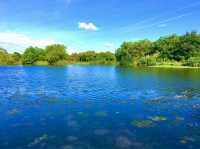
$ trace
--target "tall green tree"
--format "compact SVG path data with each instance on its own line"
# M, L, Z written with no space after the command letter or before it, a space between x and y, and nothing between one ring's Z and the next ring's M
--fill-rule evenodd
M55 64L59 61L61 60L65 60L67 56L66 49L65 51L66 47L64 45L58 44L53 44L55 45L50 45L46 47L45 52L46 53L45 57L49 64L51 65Z
M30 47L26 49L25 50L25 51L22 57L22 63L26 65L30 65L35 63L36 61L40 60L40 56L44 53L43 50L43 49L36 47Z

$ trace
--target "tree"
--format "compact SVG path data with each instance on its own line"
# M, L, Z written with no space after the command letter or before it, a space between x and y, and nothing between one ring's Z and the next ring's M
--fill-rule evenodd
M65 51L66 47L64 45L56 44L52 45L50 45L46 47L45 52L46 53L45 57L49 64L51 65L55 64L59 61L61 60L65 60L67 55L66 50Z
M6 49L0 47L0 52L4 53L8 53Z
M191 57L195 57L200 56L200 35L198 34L196 33L198 32L193 32L189 33L184 34L186 35L181 36L181 43L180 47L181 51L177 54L183 55L186 60L190 58Z
M8 55L6 50L0 50L0 65L7 65L8 59Z
M94 61L96 59L96 55L95 51L88 51L80 53L80 61L83 62L87 62Z
M142 41L134 42L124 42L121 46L116 52L116 54L117 60L121 63L119 64L126 65L131 65L133 62L134 61L138 60L139 58L144 56L146 55L152 50L153 44L151 41L147 40L140 40Z
M13 60L17 63L21 60L21 54L17 52L14 52L12 55Z
M26 49L22 57L22 63L26 65L30 65L33 64L40 59L41 54L43 53L43 49L36 47L30 47Z

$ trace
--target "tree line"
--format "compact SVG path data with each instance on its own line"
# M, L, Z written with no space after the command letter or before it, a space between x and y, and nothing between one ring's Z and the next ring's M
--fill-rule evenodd
M144 65L148 66L159 65L183 65L187 66L200 67L200 35L196 32L189 32L185 34L180 36L179 36L175 34L169 36L161 37L157 40L153 42L149 40L142 40L134 42L124 42L119 49L117 49L115 54L118 62L122 65L130 66L135 65L139 66Z
M43 49L42 48L34 47L30 47L26 48L23 54L17 53L19 52L14 52L13 54L9 54L5 49L1 48L0 49L0 65L50 65L62 65L74 63L98 64L113 64L116 62L116 58L114 53L108 52L100 52L98 53L94 51L89 51L77 53L68 54L66 50L67 49L64 45L60 44L53 44L55 45L50 45Z
M143 40L132 42L125 42L116 50L115 54L111 52L101 52L89 51L77 53L68 54L64 45L58 44L50 45L44 48L32 47L26 48L23 54L16 52L12 54L8 53L4 48L0 48L0 65L20 65L18 64L27 65L63 65L73 63L99 64L119 64L125 66L143 66L166 65L182 65L196 67L200 67L200 35L196 32L189 32L183 35L178 35L174 34L169 36L161 37L157 41Z

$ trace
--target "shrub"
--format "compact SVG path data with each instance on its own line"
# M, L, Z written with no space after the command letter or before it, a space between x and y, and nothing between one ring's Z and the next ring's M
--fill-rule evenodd
M156 58L152 56L147 56L140 58L138 64L139 65L152 66L156 65Z
M192 57L190 58L186 61L184 65L189 66L196 67L200 67L200 57Z

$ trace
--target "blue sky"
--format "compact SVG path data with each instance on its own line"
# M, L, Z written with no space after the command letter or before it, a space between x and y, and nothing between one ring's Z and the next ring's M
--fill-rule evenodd
M113 51L124 41L133 41L147 38L153 40L157 39L161 36L168 35L173 33L182 34L187 31L200 30L200 0L194 0L186 1L180 0L110 0L0 0L0 46L6 48L9 52L18 51L22 52L24 48L31 45L43 47L48 44L59 43L65 44L71 52L78 52L87 50L106 51L108 50Z

